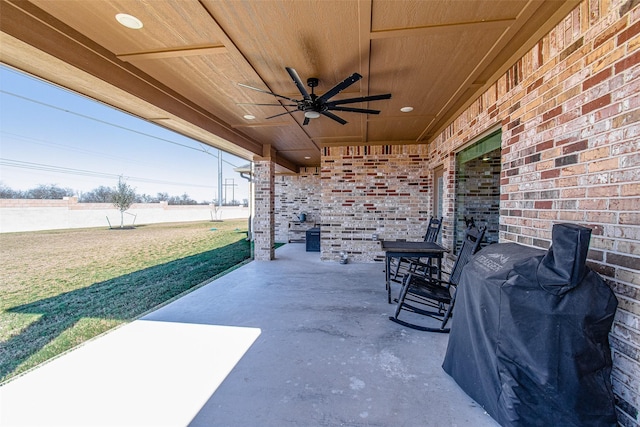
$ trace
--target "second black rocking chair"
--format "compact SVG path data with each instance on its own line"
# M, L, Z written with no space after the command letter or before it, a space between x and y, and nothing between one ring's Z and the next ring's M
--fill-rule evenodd
M449 333L450 329L445 327L451 316L455 300L456 290L463 267L467 264L473 255L478 251L485 232L486 227L470 228L466 230L464 239L457 258L450 273L442 273L449 276L449 280L442 280L429 276L425 276L409 272L405 275L394 315L390 320L407 327L424 331ZM413 313L430 317L440 321L440 328L419 325L401 320L398 317L403 310Z

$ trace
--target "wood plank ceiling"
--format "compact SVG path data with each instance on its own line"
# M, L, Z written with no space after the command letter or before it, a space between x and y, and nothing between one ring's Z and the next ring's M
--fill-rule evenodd
M428 142L443 129L460 109L473 100L580 2L576 0L244 0L100 0L2 0L0 7L0 58L1 62L250 160L275 150L278 165L294 172L300 167L320 165L320 147L334 145L411 144ZM238 85L243 84L296 99L302 97L284 67L294 67L303 82L311 76L320 79L315 93L322 94L354 72L364 76L331 100L392 93L392 99L353 104L347 106L380 110L380 115L335 112L349 123L342 125L324 115L305 124L302 110L287 114L284 106L259 106L246 104L277 104L285 100ZM127 29L114 18L119 12L135 16L144 24L141 29ZM414 110L404 114L400 109L409 106Z

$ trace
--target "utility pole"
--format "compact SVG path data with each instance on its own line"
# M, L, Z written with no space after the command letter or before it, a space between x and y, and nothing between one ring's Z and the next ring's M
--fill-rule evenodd
M223 180L222 163L222 152L219 148L218 151L218 206L221 207L223 202L223 195L222 191L223 185L222 178Z
M229 178L231 179L225 179L224 190L225 195L224 199L227 204L230 202L235 200L234 192L234 188L236 185L233 178ZM231 186L231 199L230 201L227 197L227 188ZM232 183L227 183L229 181Z

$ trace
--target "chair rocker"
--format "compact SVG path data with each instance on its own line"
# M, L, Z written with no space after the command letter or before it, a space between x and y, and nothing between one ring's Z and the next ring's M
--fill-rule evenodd
M456 289L460 279L462 269L479 249L486 227L470 228L466 230L464 239L457 258L450 273L443 272L443 275L449 276L449 280L440 280L429 275L425 276L410 271L404 278L403 285L398 298L395 313L390 320L407 327L423 331L448 333L451 328L446 328L447 322L451 318L456 296ZM412 313L429 317L440 321L440 327L431 327L419 325L398 319L403 310Z
M397 278L401 269L407 270L407 272L416 272L419 267L422 268L425 274L430 273L431 263L431 258L428 264L421 263L420 259L401 257L397 261L392 279L397 282ZM442 218L438 219L431 216L424 239L425 242L436 242L442 225Z

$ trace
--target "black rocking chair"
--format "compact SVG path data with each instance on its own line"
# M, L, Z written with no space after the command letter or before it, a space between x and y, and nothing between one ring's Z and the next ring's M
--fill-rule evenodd
M396 281L401 268L405 269L409 272L414 272L416 267L421 266L426 268L425 272L431 267L430 258L428 266L420 262L420 259L402 257L397 260L397 262L392 280ZM438 219L431 216L424 239L425 242L436 242L442 225L442 218Z
M424 331L448 333L450 329L446 325L451 316L455 301L456 290L463 267L467 264L473 255L478 251L485 232L486 227L470 228L466 230L464 239L457 258L450 273L443 272L443 274L449 276L449 280L440 280L429 275L424 276L410 272L405 275L402 288L398 299L395 314L389 319L406 327ZM418 325L404 321L398 318L402 310L430 317L441 322L439 328Z

